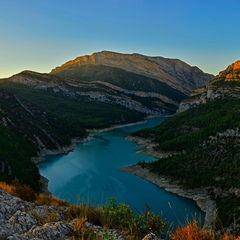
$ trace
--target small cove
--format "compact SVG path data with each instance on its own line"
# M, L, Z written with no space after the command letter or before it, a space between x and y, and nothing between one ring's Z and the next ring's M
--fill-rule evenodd
M193 217L204 219L204 215L194 201L168 192L141 178L119 170L119 167L133 165L140 161L152 161L156 158L143 154L135 154L140 148L136 143L128 141L125 139L130 133L143 128L156 126L162 122L165 118L153 118L144 123L118 128L103 132L94 133L94 138L87 142L78 144L74 151L67 154L51 155L45 157L45 161L38 164L40 169L40 173L49 180L49 189L52 195L70 202L74 204L85 202L90 205L101 206L105 204L111 197L116 197L118 202L124 202L129 205L136 213L140 212L144 212L146 204L150 206L152 211L162 215L170 223L185 223L186 218L190 219Z

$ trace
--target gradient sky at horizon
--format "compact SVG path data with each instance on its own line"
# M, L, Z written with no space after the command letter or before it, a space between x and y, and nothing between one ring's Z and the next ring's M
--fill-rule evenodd
M51 69L79 56L86 55L105 50L123 53L138 53L150 56L158 56L181 59L192 66L197 66L204 71L216 75L230 64L240 59L240 13L240 0L116 0L43 0L39 1L31 0L1 0L0 5L0 78L8 77L24 70L30 70L40 72L50 72Z

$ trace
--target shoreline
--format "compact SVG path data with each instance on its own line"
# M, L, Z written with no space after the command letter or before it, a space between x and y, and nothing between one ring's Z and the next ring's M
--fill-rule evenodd
M195 201L200 209L205 213L204 228L211 228L214 222L215 214L215 202L209 197L204 189L198 190L200 189L191 190L193 189L185 189L181 186L177 184L170 182L168 178L162 177L150 172L139 165L131 165L133 166L121 167L120 170L121 170L137 176L142 178L170 192L186 198L189 198ZM100 129L89 129L86 131L90 134L86 137L81 139L71 139L72 143L68 146L64 147L54 150L50 150L46 149L41 152L39 156L32 158L32 161L36 164L44 160L45 155L67 154L74 150L78 143L83 143L91 140L94 136L94 132L102 132L109 131L114 129L136 125L144 123L148 119L154 117L149 117L142 121L120 125L115 125L108 128ZM142 149L135 153L142 153L156 158L160 158L168 156L172 154L176 154L178 152L158 152L152 148L158 144L151 141L154 139L148 138L147 139L138 137L128 136L125 140L136 142ZM49 180L41 175L40 176L41 180L40 181L43 185L41 192L51 195L51 193L48 189L48 184Z
M136 153L138 154L141 153L157 158L163 158L169 156L173 154L177 154L177 152L162 152L156 151L155 152L154 147L158 145L157 143L153 142L153 138L144 138L133 136L129 135L131 136L126 137L125 139L129 141L135 142L140 146L138 147L143 148L135 152Z
M131 123L126 124L122 125L114 125L110 127L106 128L98 129L88 129L86 130L88 134L86 137L82 138L77 138L71 139L71 143L70 145L61 147L57 149L52 150L48 149L44 149L40 152L38 156L35 156L30 159L36 164L40 162L44 161L45 156L49 155L66 154L67 154L72 151L76 148L77 144L87 142L94 138L94 133L110 131L115 129L125 127L132 126L144 123L148 120L146 119L154 118L154 116L151 117L149 117L142 121Z
M216 210L216 206L215 201L211 200L208 194L206 189L187 189L180 185L176 183L172 183L169 178L162 176L159 177L157 174L150 172L147 168L143 168L139 165L135 165L122 167L119 169L142 178L156 185L161 188L165 189L167 191L178 195L183 197L192 199L196 202L198 206L205 214L204 226L203 227L208 229L212 227L215 220ZM177 152L159 152L154 150L154 148L158 144L154 142L152 138L145 138L130 136L129 135L126 139L130 141L136 142L142 149L135 153L141 153L157 158L163 158L169 156L173 154L177 154Z
M128 173L142 178L150 182L167 191L178 195L182 197L191 199L195 201L200 209L205 213L204 226L202 227L208 229L212 228L215 218L215 203L214 201L210 199L210 197L204 189L186 189L180 185L175 183L173 183L167 178L163 176L160 177L156 174L151 172L146 168L142 168L140 165L136 164L136 165L121 167L120 166L120 170Z
M89 134L87 137L80 139L73 139L72 138L71 143L69 146L65 146L54 150L45 149L41 151L39 155L31 158L31 161L33 161L39 169L38 163L45 161L45 156L49 155L66 154L74 150L78 143L83 143L88 141L92 139L94 135L93 134ZM48 188L48 186L49 180L43 176L39 173L40 177L40 179L39 181L42 185L40 192L48 196L50 196L52 195Z
M89 135L84 138L79 139L77 138L71 139L71 144L67 146L61 147L57 149L54 150L44 149L40 152L38 156L35 156L30 159L38 166L37 163L45 161L45 156L49 155L66 154L73 151L76 147L78 143L83 143L89 141L93 138L94 138L94 133L101 132L109 131L114 129L136 125L144 123L149 119L151 118L155 118L155 116L150 116L145 118L145 120L126 124L122 125L114 125L110 127L101 129L87 129L88 134ZM48 188L48 184L49 180L40 174L40 182L42 185L41 191L40 192L45 194L48 195L52 195Z
M144 118L144 120L136 122L129 123L116 125L113 125L110 127L99 129L86 129L86 130L88 133L103 132L109 131L119 128L127 127L136 125L146 123L148 119L157 118L167 118L172 116L174 115L169 115L157 116L151 115L153 116L148 116Z
M119 128L127 127L136 125L144 123L148 120L147 119L145 120L133 123L131 123L120 125L114 125L110 127L99 129L88 129L86 130L89 134L90 133L105 132L113 130Z
M38 156L35 156L30 159L36 164L39 162L44 161L44 157L47 155L67 154L72 151L74 150L78 143L83 143L89 141L93 138L94 138L94 133L110 131L115 129L120 128L132 126L145 123L148 119L155 118L160 118L161 116L147 116L143 121L134 122L121 125L113 125L109 127L100 129L86 129L86 131L88 134L86 137L82 138L77 138L71 139L71 144L67 146L64 146L54 150L47 149L43 149L39 154ZM166 117L168 116L163 116L161 117Z
M36 164L40 162L44 161L45 156L49 155L66 154L67 154L75 149L78 143L83 143L88 141L92 139L94 135L92 134L87 135L89 136L80 139L74 138L76 139L71 139L71 143L70 145L61 147L57 149L51 150L47 149L43 149L38 156L32 157L31 160Z

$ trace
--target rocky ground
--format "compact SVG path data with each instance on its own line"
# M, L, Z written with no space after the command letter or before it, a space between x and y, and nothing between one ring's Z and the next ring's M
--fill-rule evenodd
M59 219L63 216L64 212L59 210L55 207L47 206L36 206L35 204L24 201L19 198L11 196L11 195L0 189L0 239L17 240L24 240L33 239L37 240L44 239L66 239L71 234L72 230L73 223L65 223L61 221L47 223L43 225L40 224L41 220L53 212L57 212Z
M153 142L153 139L151 138L143 138L135 136L129 136L125 139L135 142L140 146L138 147L143 148L135 153L141 153L146 154L153 157L157 158L161 158L166 157L172 154L176 154L176 152L163 152L154 150L154 147L158 145L157 143Z
M24 201L19 198L13 196L0 189L0 239L9 240L56 240L54 239L62 240L68 240L73 239L73 227L77 220L76 218L69 222L64 221L64 216L67 209L66 207L42 206L37 206L33 203L28 202ZM104 231L102 227L93 225L87 221L85 224L85 227L93 229L96 239L106 239L125 240L126 238L117 230L113 229L109 229ZM143 240L157 240L157 237L153 234L148 234ZM46 218L48 220L46 223ZM104 236L108 236L107 238Z

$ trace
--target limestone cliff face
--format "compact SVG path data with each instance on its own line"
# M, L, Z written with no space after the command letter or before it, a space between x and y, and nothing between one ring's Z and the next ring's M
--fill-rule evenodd
M194 91L190 94L190 97L182 101L179 108L179 112L184 111L190 108L203 103L204 104L209 101L211 101L219 99L225 99L234 98L239 99L240 97L240 60L239 60L234 63L230 64L225 70L220 72L213 80L206 84L205 88L200 88Z
M173 98L165 95L161 92L154 92L154 88L155 84L149 80L149 84L154 87L148 89L149 91L143 89L139 89L120 87L121 85L112 84L108 82L98 81L94 81L89 83L83 82L78 82L57 76L48 74L43 74L30 71L24 71L7 79L9 81L16 84L20 84L35 89L52 92L52 94L59 94L66 99L77 99L78 101L93 102L91 101L105 103L113 105L119 105L132 110L153 116L158 116L174 114L179 104L178 98L182 99L186 96L175 91L175 95ZM172 90L167 87L167 91L169 92Z
M70 72L79 67L86 65L99 65L117 68L122 69L128 72L138 74L158 80L162 82L166 83L173 88L187 95L191 92L197 88L204 86L207 82L213 79L213 75L203 73L200 69L196 67L192 67L180 60L176 59L169 59L161 57L152 57L146 56L139 54L122 54L113 52L103 51L102 52L94 53L90 56L86 55L87 56L78 57L74 60L68 62L59 67L56 68L51 71L51 74L56 74L61 76L68 77Z
M240 60L239 60L234 63L230 64L225 70L220 72L216 77L216 79L224 79L226 81L232 81L234 80L239 81L240 79Z

